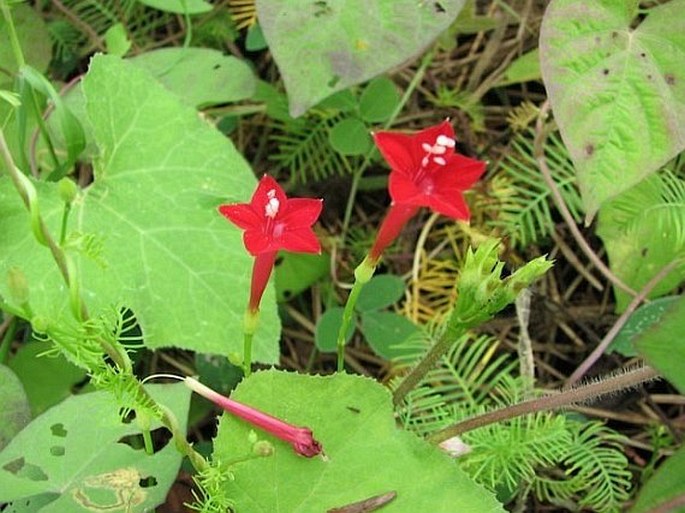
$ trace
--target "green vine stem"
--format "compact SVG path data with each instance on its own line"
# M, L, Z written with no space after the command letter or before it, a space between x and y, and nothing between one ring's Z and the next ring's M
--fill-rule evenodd
M81 298L73 296L79 289L72 276L72 264L63 249L55 242L39 212L36 193L32 183L15 165L5 139L4 133L0 128L0 151L8 172L18 194L32 217L32 222L35 236L49 248L70 292L72 301L78 301L81 306L80 311L81 321L86 321L89 317L87 309ZM100 338L98 341L102 349L111 359L117 367L131 376L134 380L136 395L143 403L154 404L161 410L160 420L172 433L177 448L181 454L187 456L195 468L199 471L207 467L207 462L200 454L195 451L179 428L175 415L163 405L158 403L152 398L139 381L132 376L132 365L125 351Z
M428 437L428 441L438 444L466 432L498 422L508 420L523 415L558 409L581 403L586 403L602 396L632 387L659 377L659 373L647 365L636 368L620 371L616 374L590 383L542 397L533 399L466 419L456 424L436 432Z
M355 270L355 282L345 304L341 326L338 333L337 344L337 368L338 372L342 371L344 367L344 351L348 330L353 317L354 310L360 293L366 283L369 282L375 271L375 264L371 260L367 256Z
M468 328L464 326L456 326L443 333L437 342L430 348L426 354L412 370L404 378L393 392L393 403L395 406L399 405L406 395L418 385L423 378L434 366L438 359L445 354L456 340L465 334Z
M354 309L359 295L363 287L371 278L374 274L377 262L371 262L367 256L355 270L355 281L345 304L342 323L338 333L337 341L337 369L340 373L344 367L344 350L348 329L353 317ZM414 91L422 81L425 74L436 53L436 47L426 53L402 97L396 106L383 128L389 128L393 123ZM344 244L350 221L353 207L360 181L369 165L373 149L366 153L363 161L354 173L344 216L340 240L340 245Z
M17 66L22 67L25 63L24 56L18 38L9 7L6 0L0 0L0 8L2 11L3 16L7 24L10 42Z

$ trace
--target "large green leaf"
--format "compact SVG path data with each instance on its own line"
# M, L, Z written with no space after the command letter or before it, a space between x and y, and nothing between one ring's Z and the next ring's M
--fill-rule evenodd
M684 0L674 0L651 9L647 17L635 28L631 28L637 7L637 1L593 0L553 0L546 11L541 31L540 52L543 79L562 135L578 171L579 182L588 217L592 217L602 203L630 187L655 171L685 147L685 47L685 31L683 27Z
M194 48L165 48L143 53L130 60L136 64L146 69L171 91L176 93L188 105L199 107L242 100L253 95L256 85L254 74L246 62L232 56L225 55L216 50L205 48Z
M16 510L49 513L107 511L111 513L133 513L149 511L163 501L177 474L183 457L171 442L151 456L141 449L135 450L125 442L124 437L141 433L137 422L123 423L115 402L109 392L96 392L70 398L39 416L17 435L0 454L0 503L14 501ZM181 384L148 386L148 390L155 399L175 413L181 432L185 432L190 395L188 389ZM43 507L25 508L25 502L46 503ZM158 422L153 422L152 429L159 428Z
M257 11L263 33L284 80L290 103L290 112L295 117L304 113L307 109L333 93L367 80L400 64L418 54L455 20L465 0L379 0L372 2L365 0L328 0L322 1L300 0L256 0Z
M641 336L634 338L634 344L638 351L676 387L680 392L685 394L685 376L683 372L683 364L685 360L685 296L681 296L662 316L659 323L646 330Z
M195 109L183 105L144 70L113 56L96 56L83 85L88 114L101 154L95 165L95 179L73 206L69 229L95 236L102 249L97 260L80 255L79 264L85 298L92 312L123 303L132 309L139 319L148 348L172 346L219 354L242 351L241 337L243 314L248 300L251 260L243 246L240 233L215 211L220 203L248 200L256 183L251 170L230 142L198 117ZM22 268L28 279L33 312L54 320L65 311L66 291L46 248L38 246L31 235L28 216L6 177L0 180L0 276L4 276L11 265ZM262 303L262 315L253 352L257 361L274 362L278 353L277 340L279 325L271 286ZM62 210L53 184L38 184L42 212L52 233L58 233ZM0 279L0 294L9 299L4 278Z
M256 373L240 384L233 395L236 399L297 425L309 427L323 447L326 457L304 458L296 454L289 445L273 438L275 452L274 456L239 463L233 468L235 479L226 483L230 497L234 499L238 511L319 513L389 492L397 492L397 498L383 507L383 512L487 513L504 511L491 494L470 480L446 454L395 425L390 394L386 388L367 378L342 374L331 376L306 376L270 370ZM251 443L248 436L253 427L229 415L223 415L215 443L215 456L222 461L231 461L250 453ZM260 433L261 437L272 439L269 435Z
M664 267L676 259L685 259L685 182L669 172L652 176L608 202L600 210L598 232L606 247L613 272L634 290L639 290ZM654 298L663 295L680 284L685 277L685 265L684 261L659 283L647 297ZM623 311L632 297L616 287L617 310Z

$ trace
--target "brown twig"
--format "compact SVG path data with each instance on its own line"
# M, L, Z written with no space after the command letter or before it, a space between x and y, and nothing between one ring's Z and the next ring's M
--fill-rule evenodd
M665 266L651 279L633 299L626 309L614 324L594 350L590 354L576 369L568 379L566 385L570 386L579 381L604 353L609 344L613 341L637 307L645 300L648 295L675 267L681 263L681 259L676 259Z
M590 246L581 233L558 188L552 178L550 169L549 169L544 151L544 145L547 135L544 129L544 122L549 112L550 106L549 99L542 104L536 124L536 128L534 142L534 155L546 183L549 188L557 208L567 225L575 241L587 257L600 272L617 287L623 290L632 296L637 295L637 292L627 285L611 271L608 267L598 256Z

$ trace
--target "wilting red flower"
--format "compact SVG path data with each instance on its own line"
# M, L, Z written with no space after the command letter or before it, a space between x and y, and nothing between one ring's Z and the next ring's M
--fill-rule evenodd
M322 452L322 447L313 437L311 430L305 427L298 427L287 423L275 417L223 396L192 378L186 377L184 382L190 389L203 396L231 414L235 415L286 442L290 444L297 453L306 457L312 457Z
M311 228L318 218L322 209L322 199L287 198L284 191L272 177L265 175L260 181L249 203L224 205L219 206L219 212L244 231L243 240L246 248L255 258L253 269L251 292L249 307L250 311L256 311L272 270L277 251L283 249L294 252L319 253L321 249L319 241Z
M392 204L382 224L373 247L369 254L372 263L377 262L384 249L395 239L405 224L417 211L419 207L429 207L434 211L453 219L466 220L470 219L470 213L462 193L474 184L484 172L486 163L455 153L455 141L453 128L448 120L411 135L396 132L382 131L374 134L375 143L390 166L389 188Z

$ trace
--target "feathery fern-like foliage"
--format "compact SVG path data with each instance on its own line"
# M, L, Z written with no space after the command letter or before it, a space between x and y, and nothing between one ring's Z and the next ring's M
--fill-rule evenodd
M628 490L631 484L631 474L626 468L626 459L622 452L622 437L598 422L583 423L567 420L565 428L571 439L566 444L566 450L559 463L564 470L564 475L560 477L548 477L538 476L533 482L534 492L538 498L559 504L574 502L574 497L578 497L578 506L591 508L596 511L617 511L622 503L629 498Z
M62 0L60 9L54 8L53 19L48 26L56 48L55 56L57 60L67 60L71 56L80 56L92 50L93 36L103 37L106 31L115 24L123 23L135 47L144 47L153 42L157 31L173 21L172 14L147 7L136 0Z
M484 207L493 213L494 220L489 224L500 229L503 235L508 236L514 246L524 247L549 235L553 229L554 223L552 215L551 192L542 178L533 154L533 130L527 130L516 137L511 144L511 150L495 170L492 181L492 194L496 201ZM545 152L552 176L574 218L579 221L582 217L582 205L579 193L575 184L575 172L567 151L557 133L548 138L545 148Z
M275 120L272 126L274 132L269 139L277 145L278 152L271 156L271 160L275 163L278 171L287 171L292 181L296 183L304 183L323 180L332 176L340 176L349 173L352 168L346 157L335 151L329 142L329 133L332 127L343 117L339 114L328 114L323 112L310 114L305 118L293 123Z
M627 468L628 463L621 449L621 436L597 422L581 422L558 414L546 412L515 418L504 423L493 424L465 433L460 437L471 450L456 461L478 482L493 490L506 490L513 497L533 492L539 500L572 509L584 507L600 512L616 512L627 498L631 475ZM514 377L515 361L495 352L499 342L489 336L466 336L456 341L452 349L426 377L421 386L408 395L403 408L398 412L405 427L423 435L428 435L468 417L516 403L523 399L524 388L520 379ZM426 337L431 340L440 334L440 326Z

